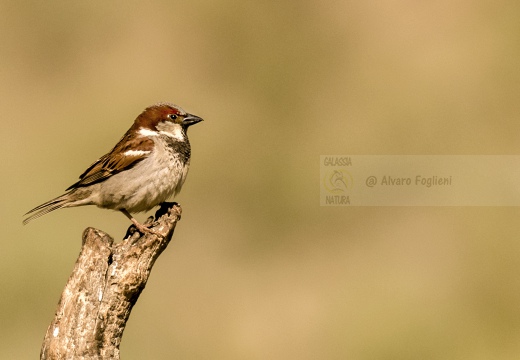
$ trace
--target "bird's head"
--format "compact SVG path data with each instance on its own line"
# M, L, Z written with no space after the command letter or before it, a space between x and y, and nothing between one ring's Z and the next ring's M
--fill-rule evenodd
M134 126L136 130L144 132L149 131L160 133L180 139L186 134L188 127L204 120L203 119L195 115L187 113L180 107L171 103L162 102L148 107L139 115L135 121Z

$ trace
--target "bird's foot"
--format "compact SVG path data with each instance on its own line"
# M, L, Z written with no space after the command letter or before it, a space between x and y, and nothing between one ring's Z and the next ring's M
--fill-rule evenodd
M161 233L155 230L150 228L154 224L150 222L152 221L151 217L148 221L151 223L143 224L139 223L126 209L121 209L120 211L131 221L138 231L142 233L142 234L146 234L146 233L155 235L162 238L165 236L161 234Z
M155 235L162 238L163 237L165 237L159 232L149 227L153 225L154 224L142 224L137 221L138 220L133 219L131 220L133 224L137 229L140 232L144 234L148 233L151 234Z

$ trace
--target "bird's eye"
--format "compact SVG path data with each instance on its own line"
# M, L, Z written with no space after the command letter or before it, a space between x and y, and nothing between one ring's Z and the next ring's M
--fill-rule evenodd
M177 115L175 114L171 114L167 116L172 120L173 120L177 119Z

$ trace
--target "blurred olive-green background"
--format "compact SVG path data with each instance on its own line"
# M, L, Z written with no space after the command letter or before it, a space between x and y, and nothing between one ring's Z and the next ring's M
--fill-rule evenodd
M61 210L21 227L22 213L64 192L90 163L112 148L143 108L158 101L172 101L207 120L189 130L193 165L179 200L184 211L172 243L155 264L150 281L133 311L121 344L122 359L520 359L520 209L513 207L319 207L319 156L330 154L438 154L442 155L519 154L520 125L520 4L516 1L277 1L192 1L0 1L0 81L2 174L0 178L2 231L0 250L0 359L34 359L38 356L42 339L81 247L81 233L87 226L101 228L120 240L130 222L120 213L90 207Z

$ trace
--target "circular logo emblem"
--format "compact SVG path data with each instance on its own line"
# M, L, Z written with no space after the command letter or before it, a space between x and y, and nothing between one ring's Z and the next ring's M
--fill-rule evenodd
M324 178L322 179L323 183L325 189L330 193L336 194L345 193L352 188L353 184L353 179L350 173L344 170L335 168L337 169L332 169L326 172Z

